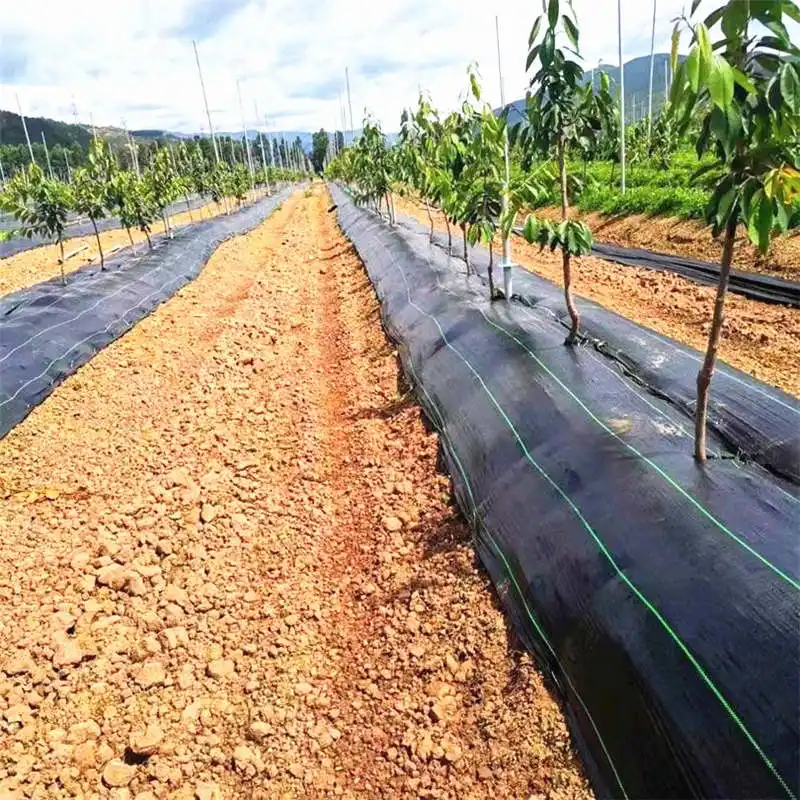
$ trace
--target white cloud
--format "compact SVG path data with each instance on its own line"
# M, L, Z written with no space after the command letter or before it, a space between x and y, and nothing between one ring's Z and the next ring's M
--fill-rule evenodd
M524 66L528 32L540 5L534 0L396 0L392 4L355 0L131 0L113 5L103 0L73 0L66 14L62 0L29 0L4 7L0 73L0 107L16 109L15 92L19 93L26 114L73 120L73 98L82 122L91 114L98 125L118 125L123 117L131 128L163 128L188 132L207 128L191 43L197 37L215 128L232 131L242 127L235 82L241 79L248 125L255 125L254 99L280 130L341 127L338 92L343 91L345 64L350 66L353 112L357 124L365 107L382 120L387 131L396 129L402 107L415 103L418 86L426 89L443 109L454 107L465 88L466 64L477 60L490 102L499 104L494 16L499 14L507 101L523 96L526 85ZM584 64L617 63L617 0L573 0L581 27ZM651 0L623 0L625 59L648 53L652 12ZM685 0L658 0L656 49L668 50L672 18L682 10Z

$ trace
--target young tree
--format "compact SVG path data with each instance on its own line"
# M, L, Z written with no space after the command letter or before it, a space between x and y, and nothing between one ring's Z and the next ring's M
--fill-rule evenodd
M145 234L149 248L153 249L150 235L152 222L157 217L157 211L147 183L130 171L120 171L113 177L109 190L109 194L112 199L114 211L127 231L134 254L136 250L131 231L134 227Z
M800 52L791 41L783 18L800 21L800 11L794 0L728 0L695 25L685 17L677 23L673 40L673 67L675 74L671 99L684 131L698 109L704 118L697 146L698 157L712 150L717 161L698 170L695 179L713 170L723 169L705 213L715 235L724 235L720 274L705 357L697 377L697 399L695 419L695 458L702 463L706 460L706 423L710 384L715 368L724 317L724 307L738 223L743 222L751 241L766 253L773 231L784 232L789 224L792 205L800 194ZM691 33L691 52L680 65L675 62L681 28L686 26ZM710 31L719 25L722 37L712 44ZM701 1L693 0L692 15Z
M89 218L93 227L100 256L101 270L105 270L104 254L98 229L97 222L107 216L111 203L109 196L109 185L118 168L108 145L103 139L96 138L90 143L86 166L75 171L73 179L75 210Z
M11 215L23 225L21 229L8 232L31 238L35 235L45 238L53 238L58 246L60 255L59 261L62 284L67 285L64 270L64 250L63 241L69 212L73 205L73 196L69 186L59 181L48 179L37 165L31 164L26 169L13 176L0 194L0 210Z
M569 148L581 146L592 132L601 133L603 117L611 113L590 87L582 89L583 66L568 57L570 53L579 56L579 30L570 2L564 14L560 14L560 0L547 0L545 13L536 19L530 34L526 68L538 65L530 83L533 92L528 97L528 106L535 108L535 115L530 115L522 122L519 138L522 145L530 144L542 151L556 153L561 201L561 222L557 227L529 216L524 228L525 239L561 250L565 301L571 320L571 327L565 343L571 346L577 342L580 318L572 296L572 258L591 252L592 233L584 223L569 219L569 180L567 158ZM572 47L562 49L558 40L562 32ZM539 37L544 22L544 33Z
M175 201L179 195L180 187L177 174L174 169L168 152L165 147L160 147L156 152L146 172L146 179L156 207L164 223L164 231L171 239L173 235L168 212L169 205Z

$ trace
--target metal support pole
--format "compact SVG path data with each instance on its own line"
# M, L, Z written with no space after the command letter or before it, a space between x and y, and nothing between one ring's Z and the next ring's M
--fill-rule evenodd
M243 128L243 133L247 159L247 164L250 176L251 190L254 191L254 174L252 158L245 118L240 87L240 81L237 79L237 91Z
M44 131L42 131L41 134L42 142L44 147L49 176L51 180L54 180L54 176L51 163L50 161L49 152Z
M626 157L625 134L626 125L625 116L624 62L623 57L622 18L622 0L618 0L618 50L620 74L620 148L621 174L621 190L624 195L626 188Z
M349 68L346 66L345 72L346 80L347 97L349 110L350 130L350 144L352 145L354 138L354 131L352 107L350 90L349 75Z
M652 132L653 95L654 61L654 50L657 0L653 0L653 16L651 36L651 53L650 62L649 85L648 112L648 144L650 143Z
M32 148L27 126L26 119L22 111L19 95L16 93L16 98L19 115L20 116L29 153L32 164L36 164L36 162Z
M64 152L64 156L67 172L68 183L72 183L72 177L71 168L68 156L68 152L65 147Z
M502 254L503 289L504 297L508 300L512 295L512 268L510 235L503 235ZM510 183L510 158L507 122L504 126L504 142L505 182L503 191L502 202L503 216L507 213L509 200L508 196ZM495 16L499 82L500 86L501 109L505 110L504 85L502 70L502 65L499 28L499 16Z
M220 163L220 153L217 144L207 98L196 42L193 40L192 42L196 59L199 77L209 128L216 164Z

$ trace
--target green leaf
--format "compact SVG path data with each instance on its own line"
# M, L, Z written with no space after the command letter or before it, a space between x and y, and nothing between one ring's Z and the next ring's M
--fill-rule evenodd
M691 51L685 62L687 75L691 89L695 93L699 92L700 84L700 53L699 48L695 47Z
M680 39L680 24L678 21L674 27L671 39L671 51L670 62L672 75L674 75L678 67L678 54Z
M548 7L548 17L550 28L554 29L557 24L558 20L559 12L559 0L549 0Z
M470 81L471 89L472 93L476 100L480 100L481 95L481 91L476 77L474 73L470 73Z
M574 22L566 15L562 16L562 21L566 35L577 51L579 45L579 32Z
M693 0L690 13L690 16L693 16L696 11L702 0Z
M708 30L705 25L701 23L695 27L695 34L700 54L701 71L704 65L706 69L710 68L713 57L713 52Z
M541 25L542 19L540 15L535 21L530 31L528 43L529 47L534 43L538 36Z
M795 114L800 114L800 78L793 64L786 62L781 70L780 84L781 94L790 110Z
M726 225L738 195L738 189L734 186L727 191L719 200L717 205L715 217L716 219L716 228L717 232L721 231Z
M714 56L708 75L708 81L709 91L713 103L723 111L727 111L733 99L733 85L734 81L732 69L726 60L720 56Z
M536 45L530 49L526 61L526 72L529 70L532 64L535 60L540 50L541 45Z
M785 14L796 22L800 23L800 10L796 4L791 0L783 0L781 7L784 14Z
M731 67L734 81L746 91L750 94L757 94L757 89L755 85L749 77L736 67Z

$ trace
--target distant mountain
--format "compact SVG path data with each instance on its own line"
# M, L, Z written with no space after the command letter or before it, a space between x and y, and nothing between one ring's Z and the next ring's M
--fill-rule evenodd
M91 138L91 131L84 125L65 123L46 118L32 117L26 117L26 123L31 141L35 143L41 143L43 131L49 147L60 145L68 147L76 144L85 148ZM26 143L22 121L18 114L10 111L0 110L0 145L17 145Z
M642 103L646 102L649 89L650 55L635 58L625 63L624 70L626 116L630 117L632 108L640 109ZM654 59L654 77L653 81L654 107L658 109L663 103L665 92L665 74L670 61L670 53L657 53ZM612 85L617 85L620 77L619 66L602 64L595 69L595 83L599 81L598 73L603 72L609 75ZM516 124L524 113L525 98L510 103L509 121L511 125ZM582 78L586 84L591 80L592 72L587 70ZM679 56L680 61L685 57Z

